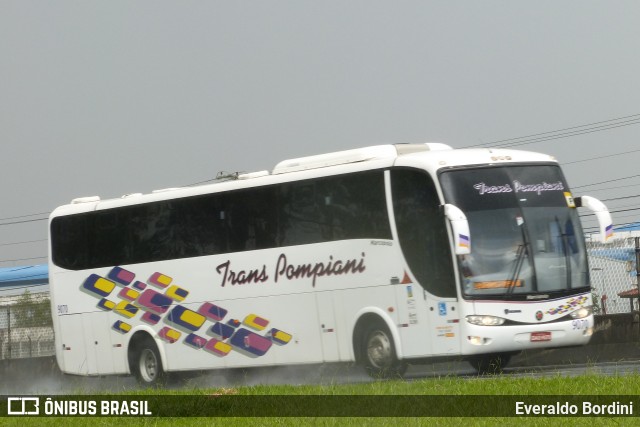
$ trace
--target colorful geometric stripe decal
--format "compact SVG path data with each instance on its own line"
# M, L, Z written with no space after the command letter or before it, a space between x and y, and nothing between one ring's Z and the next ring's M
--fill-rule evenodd
M207 302L202 305L199 309L198 312L206 317L211 320L218 321L223 320L228 311L220 307L211 303Z
M115 287L115 283L107 279L101 277L95 274L91 274L85 281L81 288L92 293L100 297L106 297L112 292Z
M194 348L199 349L203 348L206 344L208 340L193 333L188 335L185 339L185 344L189 345Z
M188 289L172 284L173 278L160 272L153 273L147 281L136 280L136 273L118 266L108 271L104 277L97 274L90 274L79 287L82 291L97 299L96 306L103 311L113 312L127 321L114 319L111 329L120 334L126 334L141 324L151 325L159 338L169 344L180 342L194 350L204 349L207 353L219 357L224 357L232 351L254 358L264 356L274 345L283 346L292 341L293 335L279 329L271 328L265 333L270 323L269 319L254 313L250 313L240 317L227 317L230 311L213 302L185 303L190 293ZM212 338L206 338L201 335L203 332ZM119 290L114 293L116 286Z
M179 287L175 285L170 286L166 291L166 295L171 298L179 302L181 302L185 300L189 293L188 291Z
M119 302L114 309L115 312L125 317L130 318L134 317L137 313L139 309L125 300L120 302Z
M459 234L459 246L462 247L469 248L470 245L470 241L469 236L463 235L464 234Z
M109 300L105 298L103 298L98 302L97 306L102 309L106 311L110 311L114 309L116 305L114 302Z
M141 316L141 320L151 325L155 325L161 320L160 316L151 312L146 312Z
M207 351L215 355L220 356L226 356L232 349L231 345L222 341L216 339L212 339L207 342L204 348Z
M553 315L558 314L562 314L567 312L576 310L582 306L587 300L587 296L583 296L569 299L566 303L557 307L547 310L546 313Z
M139 291L142 291L146 289L147 285L146 283L139 281L137 281L131 286L135 289Z
M293 337L289 334L280 330L274 328L272 329L271 329L268 335L274 343L281 345L284 345L290 342L292 338Z
M127 286L135 279L135 274L131 272L120 267L115 267L108 273L107 277L111 280L123 286Z
M240 327L241 323L239 320L235 319L230 319L226 324L234 328Z
M118 294L118 298L125 299L129 301L134 301L138 298L139 294L136 290L129 288L124 287Z
M165 313L173 302L173 300L163 294L159 293L152 289L146 289L141 295L138 299L137 304L144 310L150 311L156 314L161 315Z
M180 332L169 327L165 327L160 330L158 334L160 338L170 343L174 343L181 337L181 333Z
M130 324L120 321L116 321L113 326L112 329L123 334L127 333L131 330L132 326Z
M210 332L214 335L219 337L223 340L230 338L235 332L234 328L228 325L217 322L211 327Z
M267 326L269 321L261 317L254 314L249 314L251 315L246 316L244 320L243 319L243 324L247 326L256 330L260 331L264 330Z
M151 284L164 289L165 288L170 285L173 279L170 277L165 275L158 272L156 272L150 277L149 282Z
M181 327L193 332L197 331L204 323L206 319L205 317L198 313L188 309L182 306L178 305L171 310L167 317L167 321L172 323L176 325L177 327Z
M239 352L258 357L263 355L268 351L272 344L272 341L255 333L241 327L231 338L230 341L231 346Z

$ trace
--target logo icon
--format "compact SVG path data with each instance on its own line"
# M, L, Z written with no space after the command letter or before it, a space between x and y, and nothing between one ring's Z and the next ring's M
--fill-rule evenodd
M39 415L39 397L9 397L7 403L8 411L7 415Z
M543 312L541 311L537 311L535 314L535 316L536 320L541 321L543 318Z

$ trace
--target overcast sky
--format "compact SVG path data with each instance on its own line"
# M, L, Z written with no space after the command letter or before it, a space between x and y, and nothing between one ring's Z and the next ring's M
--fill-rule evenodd
M1 146L0 267L45 262L46 251L46 221L7 225L3 223L44 218L32 214L48 212L78 196L99 195L104 198L189 184L213 178L220 171L252 171L270 169L281 159L385 143L440 141L458 148L631 116L605 125L623 126L518 147L553 154L563 163L595 159L566 165L565 173L576 194L588 193L602 199L639 194L640 178L620 180L601 187L626 186L598 192L584 185L639 174L640 152L604 157L638 149L639 124L627 121L640 119L640 1L301 1L0 1L0 140ZM613 201L608 205L640 207L639 199ZM633 211L618 215L617 223L633 221Z

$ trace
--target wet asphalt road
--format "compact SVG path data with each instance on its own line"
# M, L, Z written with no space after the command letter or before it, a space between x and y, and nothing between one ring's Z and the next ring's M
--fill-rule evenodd
M360 367L343 364L328 364L324 365L260 368L244 370L213 371L194 373L172 377L168 387L174 389L186 390L208 388L227 388L251 385L259 385L292 384L296 385L313 384L329 385L334 384L364 383L375 381L367 376ZM44 368L22 363L11 366L6 371L0 386L0 394L7 395L22 394L80 394L85 395L95 393L130 391L138 390L138 386L132 377L82 377L59 374L55 366ZM626 361L563 365L529 366L507 366L501 375L517 377L574 376L586 374L611 375L627 375L640 373L640 360L626 360ZM410 366L405 375L406 380L413 381L450 376L481 380L488 376L480 376L465 362L448 362Z

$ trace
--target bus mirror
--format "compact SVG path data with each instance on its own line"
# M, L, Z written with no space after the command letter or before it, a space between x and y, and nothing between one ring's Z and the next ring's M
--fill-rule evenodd
M450 204L444 204L444 212L451 225L454 238L454 250L456 255L465 255L470 253L470 239L469 224L464 212L454 205Z
M599 200L590 196L583 196L575 198L575 203L577 207L585 207L592 211L596 216L599 224L600 242L605 243L613 236L613 224L611 215L606 206Z

